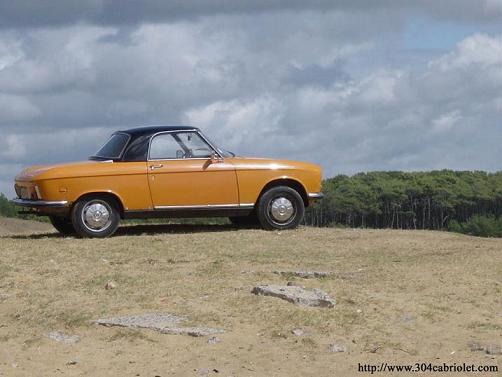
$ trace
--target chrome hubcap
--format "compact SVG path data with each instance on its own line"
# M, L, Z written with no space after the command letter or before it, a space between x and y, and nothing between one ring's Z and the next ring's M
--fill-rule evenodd
M101 231L107 228L111 223L110 214L110 210L108 206L104 203L100 201L94 201L87 203L82 212L82 220L86 227L92 231Z
M287 222L292 217L294 213L294 209L293 205L291 201L284 197L280 197L273 200L270 207L270 213L273 219L279 222Z

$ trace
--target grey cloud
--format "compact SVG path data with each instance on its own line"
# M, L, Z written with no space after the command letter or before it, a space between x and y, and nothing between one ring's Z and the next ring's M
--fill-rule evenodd
M0 141L0 191L12 194L12 178L21 166L84 159L96 150L110 132L137 125L187 123L202 127L219 144L238 153L306 160L321 163L327 175L377 169L416 169L447 168L496 170L501 168L497 154L501 131L498 121L502 112L501 37L481 34L469 37L451 51L423 54L400 50L400 40L407 16L419 9L444 18L442 1L435 14L429 1L391 7L387 3L345 2L320 2L303 9L277 2L270 13L264 2L242 2L237 11L233 2L225 8L189 12L173 11L171 19L159 12L158 19L139 10L137 16L127 15L129 3L124 3L124 16L120 23L98 1L77 3L74 16L68 16L65 3L57 6L56 21L44 24L44 10L40 9L39 18L31 23L21 17L15 30L0 29L0 128L4 136ZM471 3L459 1L455 7L480 19L497 17L497 10L484 14L488 1L476 12ZM406 65L399 60L400 54L406 54ZM88 22L71 25L76 19ZM93 4L97 10L83 10Z
M51 0L41 1L19 0L15 1L4 0L0 2L0 27L5 28L61 26L82 22L100 25L122 25L148 23L153 22L158 23L184 19L192 20L205 16L236 14L256 14L283 10L296 11L313 10L322 12L333 10L348 12L371 13L377 12L386 13L409 11L424 12L439 18L469 21L483 20L496 21L502 16L502 6L498 0L484 0L480 1L464 0L444 0L439 2L434 0L411 1L373 0L312 0L308 1L298 0L193 0L144 0L140 2L129 0Z

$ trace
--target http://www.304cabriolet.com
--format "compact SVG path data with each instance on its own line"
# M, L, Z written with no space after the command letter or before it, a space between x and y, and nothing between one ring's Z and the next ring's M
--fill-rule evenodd
M228 217L236 225L255 224L269 230L295 228L303 219L305 208L315 200L322 197L320 190L321 180L321 168L313 164L281 160L239 157L216 146L195 127L182 127L150 126L115 132L98 152L87 161L49 166L33 166L22 171L15 179L15 189L18 197L12 201L17 205L28 208L27 212L49 217L52 224L61 234L74 234L84 237L105 237L113 234L117 229L121 219L175 217Z

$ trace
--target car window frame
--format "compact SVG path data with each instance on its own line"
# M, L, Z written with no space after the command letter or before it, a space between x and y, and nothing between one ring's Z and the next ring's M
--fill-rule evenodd
M200 157L178 158L150 158L151 149L151 145L155 137L165 134L178 133L194 133L198 135L202 140L202 141L206 143L212 151L214 153L220 158L224 158L222 155L214 145L197 129L193 129L189 130L179 130L163 131L156 133L151 136L149 141L148 148L147 161L171 161L194 160L207 160L212 157Z

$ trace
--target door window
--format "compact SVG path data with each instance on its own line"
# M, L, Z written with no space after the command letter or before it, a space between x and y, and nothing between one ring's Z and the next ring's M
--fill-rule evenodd
M211 147L195 132L173 132L156 135L152 140L150 147L149 158L150 160L163 159L174 159L197 158L209 158L213 152Z

